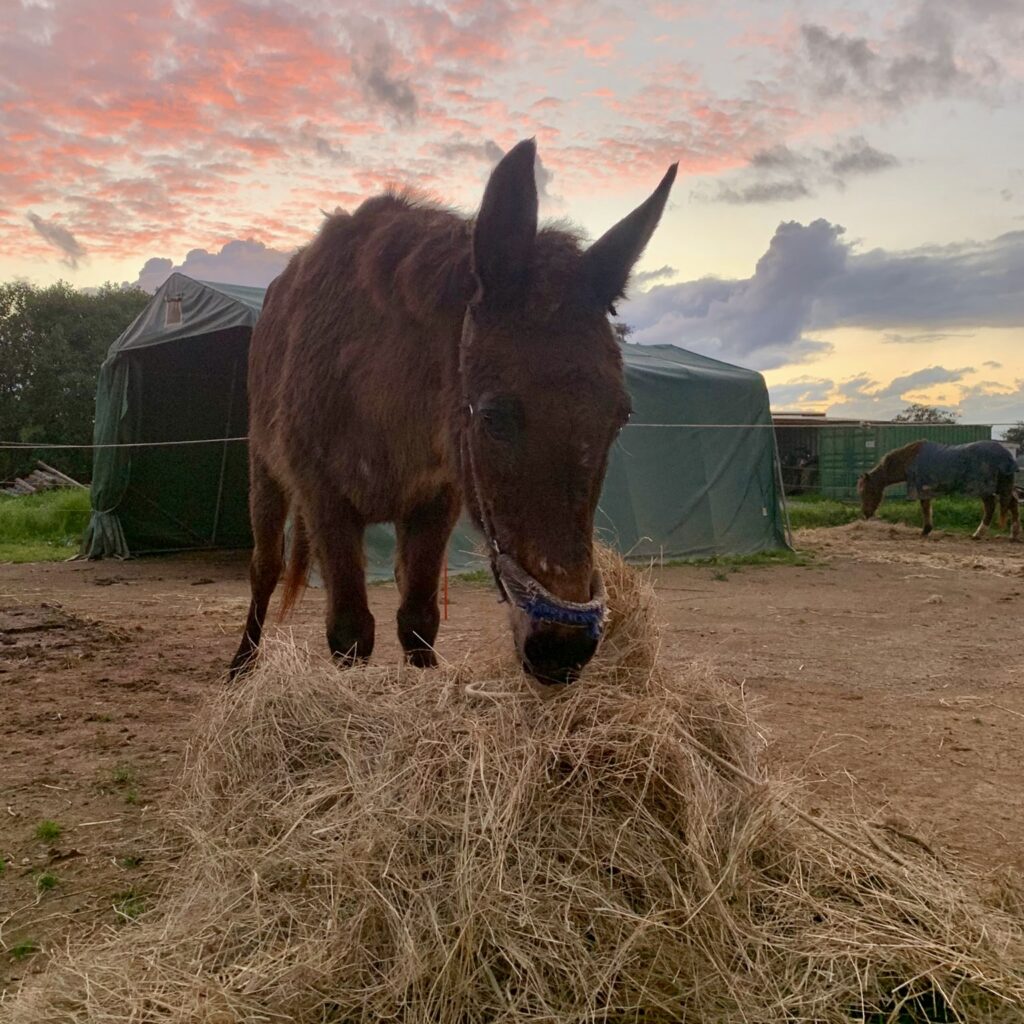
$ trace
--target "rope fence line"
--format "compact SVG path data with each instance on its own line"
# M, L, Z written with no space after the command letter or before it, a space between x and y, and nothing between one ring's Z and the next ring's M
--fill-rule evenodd
M116 442L96 444L79 444L35 442L0 441L0 450L18 451L45 450L91 450L186 446L209 444L222 444L248 441L248 435L230 437L134 442ZM859 429L880 425L864 421L857 423L822 423L816 422L796 424L747 423L628 423L623 429L768 429L772 430L841 428L850 429ZM952 424L934 421L909 423L884 423L885 428L894 427L911 429L935 426L982 427L1014 427L1019 421L996 422L981 424Z

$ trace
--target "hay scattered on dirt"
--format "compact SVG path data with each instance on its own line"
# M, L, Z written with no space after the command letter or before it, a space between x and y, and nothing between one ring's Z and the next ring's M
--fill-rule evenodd
M158 911L101 944L60 958L4 1011L11 1022L357 1022L667 1022L922 1021L1019 1022L1024 1004L1024 923L1009 899L989 906L972 878L949 874L916 844L851 821L824 822L829 837L798 814L799 794L760 768L761 741L737 691L699 668L680 673L660 665L650 588L643 578L609 557L606 567L614 619L599 661L580 684L551 700L538 699L510 663L468 664L428 673L380 666L341 672L292 648L277 646L251 680L214 700L188 759L182 807L176 821L188 849Z

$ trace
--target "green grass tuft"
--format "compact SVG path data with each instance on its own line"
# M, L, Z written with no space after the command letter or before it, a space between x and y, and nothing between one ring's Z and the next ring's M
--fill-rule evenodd
M146 897L133 889L129 889L114 896L113 908L116 914L125 921L134 921L146 911L147 907Z
M13 961L20 961L40 951L41 947L39 943L33 940L23 940L10 947L9 953Z
M35 833L35 838L40 841L45 842L52 842L57 840L62 833L62 828L57 822L50 820L43 820L36 826Z
M90 510L89 491L79 488L69 488L16 497L0 494L0 562L23 562L63 560L75 554L88 521Z
M44 871L36 876L36 887L41 892L53 891L60 883L58 876L52 872Z

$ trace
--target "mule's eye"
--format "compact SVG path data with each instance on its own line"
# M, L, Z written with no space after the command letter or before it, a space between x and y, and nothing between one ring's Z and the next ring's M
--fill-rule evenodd
M523 419L521 407L515 399L507 398L499 398L482 403L479 412L480 421L488 436L497 441L509 443L515 440L521 430Z

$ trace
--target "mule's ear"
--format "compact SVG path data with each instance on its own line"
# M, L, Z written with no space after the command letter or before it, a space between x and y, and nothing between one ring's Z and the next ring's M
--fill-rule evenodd
M646 201L607 232L590 247L584 255L584 270L586 285L602 308L610 307L623 296L630 273L649 241L661 217L677 172L678 164L673 164L668 170L658 187Z
M480 290L479 296L485 305L505 306L522 299L528 276L530 260L537 232L538 212L538 198L535 176L536 140L528 139L519 143L504 156L491 173L474 227L472 248L473 268Z

